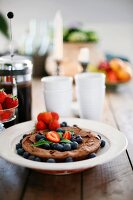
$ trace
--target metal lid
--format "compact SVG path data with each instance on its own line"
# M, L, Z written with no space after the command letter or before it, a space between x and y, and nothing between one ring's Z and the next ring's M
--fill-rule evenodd
M11 76L22 75L31 74L32 72L32 62L27 58L22 56L16 55L14 55L11 59L11 56L9 55L5 55L7 56L0 57L0 76L8 76L13 75Z

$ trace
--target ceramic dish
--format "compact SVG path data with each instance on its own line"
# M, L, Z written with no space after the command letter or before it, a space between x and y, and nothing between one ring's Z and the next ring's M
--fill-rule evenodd
M0 135L0 156L5 159L14 164L40 171L44 173L55 174L61 174L76 173L110 161L118 156L126 149L127 145L127 140L123 133L122 133L116 129L108 125L98 122L89 120L74 118L64 118L59 121L66 121L70 126L76 124L80 127L83 128L92 130L96 132L101 135L102 139L106 141L106 145L103 149L98 150L97 155L95 158L79 161L67 163L47 163L28 160L18 155L17 155L15 147L16 145L20 140L24 134L27 134L34 129L35 122L31 121L19 124L9 128L3 131Z

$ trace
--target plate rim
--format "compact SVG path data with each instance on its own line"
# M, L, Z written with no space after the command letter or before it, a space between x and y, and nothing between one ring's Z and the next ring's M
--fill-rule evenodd
M112 130L113 134L108 135L101 133L103 135L109 139L110 141L110 136L114 135L115 139L120 137L123 141L123 143L118 146L122 145L120 150L119 148L117 152L117 148L116 143L115 141L111 141L111 147L104 153L92 159L87 159L85 160L68 163L49 163L37 162L29 160L26 159L18 155L14 152L13 151L7 152L11 149L2 149L3 145L7 147L12 140L21 135L22 135L28 131L34 130L33 129L33 127L29 128L29 126L33 126L35 123L35 121L30 121L15 125L3 131L0 135L0 157L1 157L14 164L21 166L39 170L59 171L62 170L64 171L86 169L99 165L103 164L110 161L118 156L125 150L126 150L128 143L126 136L122 132L115 128L109 125L102 122L85 119L77 118L60 118L60 121L66 121L70 124L70 120L72 124L81 123L80 127L88 129L89 128L81 126L87 124L86 123L90 126L91 123L91 126L95 125L95 128L92 130L95 131L96 130L96 126L99 127L104 127L105 129ZM4 145L4 139L8 139L8 137L10 137L8 143L7 140L5 144ZM20 133L20 128L25 130L26 131ZM13 133L9 133L13 130L11 129L16 130L15 134ZM115 154L114 156L113 154L113 150ZM106 155L110 155L110 157L108 156ZM19 130L19 135L18 133Z

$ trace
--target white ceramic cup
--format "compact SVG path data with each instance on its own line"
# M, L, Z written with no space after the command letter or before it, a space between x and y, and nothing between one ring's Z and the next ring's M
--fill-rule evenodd
M50 91L51 90L59 90L72 89L72 77L58 76L47 76L49 77L44 77L40 80L42 81L44 90Z
M43 84L43 89L44 97L46 108L47 111L52 112L56 112L62 117L69 117L71 116L71 112L72 94L72 79L71 77L59 76L51 76L49 77L45 77L41 79L41 80Z
M47 90L46 92L44 89L44 97L46 108L47 111L50 112L56 112L62 117L70 117L71 115L71 111L72 95L72 90L57 90L53 91L55 90L49 91Z
M82 89L85 88L89 88L93 89L91 88L103 87L105 84L105 74L101 73L85 72L86 73L77 74L75 77L76 86Z
M76 75L75 79L76 83L76 89L77 99L79 106L79 113L81 118L84 118L94 120L100 120L102 113L104 104L105 94L105 79L104 74L95 73L97 74L91 73L84 73L82 74Z

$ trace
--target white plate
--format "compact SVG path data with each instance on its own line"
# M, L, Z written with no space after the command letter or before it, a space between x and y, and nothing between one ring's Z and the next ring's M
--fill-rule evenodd
M31 121L19 124L9 128L3 131L0 135L0 156L8 161L21 166L41 171L41 172L55 174L60 174L75 173L107 162L110 161L118 156L126 149L127 145L127 140L123 133L122 133L116 129L108 125L98 122L89 120L73 118L64 118L59 121L66 121L69 125L73 125L76 124L80 127L83 128L90 129L99 133L106 142L106 146L105 147L100 149L97 154L97 157L94 158L81 161L78 161L70 163L47 163L28 160L16 154L15 145L19 142L23 135L30 132L34 128L35 122Z

